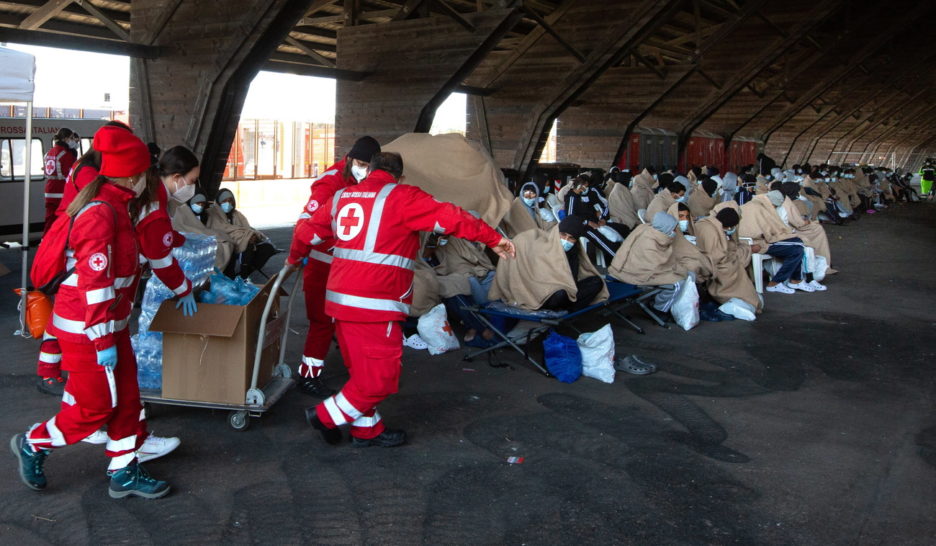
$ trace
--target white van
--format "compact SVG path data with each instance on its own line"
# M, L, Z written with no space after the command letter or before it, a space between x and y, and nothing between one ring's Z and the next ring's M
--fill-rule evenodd
M25 120L21 118L7 118L0 118L0 242L20 240L22 236L25 145ZM104 119L33 119L31 144L30 207L29 211L30 233L37 236L41 235L44 225L44 188L45 178L43 168L44 157L47 151L53 147L52 139L61 127L67 127L78 133L81 139L79 158L91 145L93 134L110 120Z

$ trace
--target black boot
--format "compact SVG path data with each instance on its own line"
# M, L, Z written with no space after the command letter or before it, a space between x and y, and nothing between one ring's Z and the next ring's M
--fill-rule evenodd
M321 398L326 398L333 395L336 391L327 386L319 376L314 378L303 378L299 385L300 390L304 393L311 396Z
M357 448L374 446L383 447L396 447L404 444L406 440L406 435L405 431L401 430L386 429L379 435L370 439L363 439L352 436L352 446Z
M342 439L342 432L337 428L328 428L318 417L314 407L310 407L305 410L306 421L321 434L324 441L330 445L336 445L340 443Z

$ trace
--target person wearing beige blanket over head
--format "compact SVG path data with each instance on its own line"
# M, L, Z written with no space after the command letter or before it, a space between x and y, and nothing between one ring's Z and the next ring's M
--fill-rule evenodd
M509 305L528 310L550 309L574 311L608 299L609 293L600 274L588 259L578 240L585 233L581 223L573 218L567 217L556 227L548 231L532 230L522 233L513 241L517 249L515 260L500 260L488 296L492 300L500 300Z
M738 298L750 304L758 311L763 307L756 292L753 282L747 273L747 268L751 260L752 252L759 252L761 248L757 245L738 244L737 227L740 221L737 204L726 203L715 210L712 215L700 220L695 226L696 239L698 247L710 260L713 266L714 273L706 285L708 293L720 304L726 303L732 298Z
M779 190L771 190L765 195L757 195L748 203L741 207L741 217L739 225L739 236L751 238L761 253L766 253L782 261L783 265L767 284L766 291L775 293L792 294L797 290L808 292L815 292L817 288L803 280L802 265L805 247L801 239L795 236L790 228L781 220L780 213L785 198Z
M648 286L660 288L661 292L656 295L653 305L656 310L665 313L670 311L681 282L686 282L690 271L675 249L674 243L678 226L676 218L664 212L659 212L653 218L652 223L638 226L625 240L608 269L608 274L620 281L639 286Z
M215 260L215 267L222 271L228 267L235 250L235 245L232 239L224 232L209 228L207 224L210 204L204 194L199 193L194 196L185 204L180 204L170 201L168 206L172 221L173 229L180 232L188 232L215 237L217 244Z
M838 273L831 266L831 253L826 232L818 222L812 222L807 219L808 215L804 210L804 200L799 199L799 185L794 182L784 182L781 191L786 197L782 206L786 214L781 217L797 237L803 240L805 245L814 249L816 255L824 257L829 267L826 275Z
M654 197L653 187L655 186L656 182L650 172L646 168L639 174L633 178L630 190L632 194L635 206L637 210L646 209Z
M718 190L717 183L710 178L704 178L699 186L690 196L687 204L690 210L691 215L695 218L701 218L709 215L710 211L717 203L715 196Z
M235 259L229 264L225 274L232 278L236 275L246 279L256 270L261 269L265 264L277 251L262 232L252 228L244 215L236 209L236 203L233 193L227 189L223 189L218 192L216 200L217 206L209 209L207 226L212 229L226 233L236 246L236 252Z
M679 202L681 203L686 201L685 193L687 188L678 182L670 182L668 186L654 196L646 211L646 218L653 219L658 212L665 212L675 203Z

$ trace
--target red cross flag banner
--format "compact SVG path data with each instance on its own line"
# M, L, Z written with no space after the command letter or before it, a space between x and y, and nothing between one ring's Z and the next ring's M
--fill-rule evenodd
M463 136L457 133L437 135L410 133L402 136L382 147L383 151L401 153L404 164L404 183L416 185L439 200L450 202L466 210L478 212L488 225L497 226L510 209L513 198L506 185L501 171L487 152L477 144L469 141Z

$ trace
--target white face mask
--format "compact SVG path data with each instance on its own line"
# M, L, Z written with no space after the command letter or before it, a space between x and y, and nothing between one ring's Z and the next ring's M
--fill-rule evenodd
M561 243L562 247L565 252L569 252L574 246L575 243L572 242L565 239L561 239Z
M190 200L195 194L195 184L187 184L173 192L171 197L175 200L180 203L184 203Z
M204 207L202 205L196 204L192 204L191 207L192 211L197 215L199 215L204 211Z
M367 167L360 167L356 165L352 165L351 169L352 175L358 182L362 181L366 177L368 173Z
M529 198L523 197L522 199L525 204L530 207L532 207L533 206L535 202L535 198Z
M676 202L680 203L684 203L687 201L687 197L684 195L677 198L676 197Z
M444 246L448 244L448 238L440 238L438 241L438 246Z
M689 220L679 220L679 227L681 232L686 233L688 230L689 224Z
M223 212L227 214L228 213L230 213L233 209L233 205L229 202L225 202L220 205Z
M737 229L736 227L729 229L725 232L728 237L730 237L735 234L735 233Z
M72 140L67 143L69 148L75 150L79 149L79 142L74 140Z
M141 176L138 180L133 186L132 190L136 196L140 196L146 188L146 176Z

